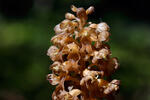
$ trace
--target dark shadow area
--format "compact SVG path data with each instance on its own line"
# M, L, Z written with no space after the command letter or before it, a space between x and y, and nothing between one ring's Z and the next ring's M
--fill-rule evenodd
M8 18L13 18L11 17L16 18L21 18L27 16L33 6L33 0L0 0L0 10L3 15Z

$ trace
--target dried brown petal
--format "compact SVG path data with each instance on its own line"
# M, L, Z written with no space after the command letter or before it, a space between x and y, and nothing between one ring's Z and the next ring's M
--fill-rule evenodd
M103 73L99 71L91 71L87 69L86 68L83 72L83 76L90 76L95 77L97 75L101 75Z
M98 39L100 42L104 41L108 41L109 39L110 33L108 31L104 31L102 32L98 35Z
M86 13L87 15L92 13L93 11L94 13L94 7L93 6L89 7L86 11Z
M78 8L73 5L72 4L71 9L73 12L77 12L77 10Z
M63 67L61 63L61 62L56 61L49 67L51 68L53 72L57 73L61 71L62 71L62 67Z
M62 39L66 37L64 37L60 34L58 35L54 35L56 36L52 37L51 42L52 40L53 44L58 45L62 44L61 41L62 40L64 40Z
M93 56L92 63L94 63L99 59L106 59L106 58L110 53L108 49L102 48L104 49L102 49L99 51L95 51L93 52Z
M53 74L48 74L47 76L47 80L51 83L49 84L56 85L60 82L60 77Z
M63 66L63 70L67 73L71 71L74 71L79 72L79 67L77 63L78 62L76 62L72 60L68 60L70 61L66 61L62 64Z
M89 27L92 28L96 29L97 28L97 24L93 24L95 23L91 24L90 23Z
M67 13L66 16L68 19L63 20L62 22L60 23L60 28L63 31L63 33L67 33L70 34L74 32L76 26L77 27L78 26L78 23L75 20L72 20L72 21L71 20L68 20L68 19L72 19L72 18L75 19L73 18L73 15L70 14L70 13ZM72 17L71 17L72 16Z
M91 53L93 50L92 51L92 46L89 44L84 45L86 46L86 51L87 53Z
M76 61L80 59L79 50L79 46L75 43L73 42L63 47L62 51L62 55L66 55L67 57L67 59L72 59Z
M72 20L76 18L73 14L69 13L66 13L65 16L66 19Z
M92 41L98 41L98 37L95 31L95 29L93 29L89 27L86 27L84 28L80 31L79 35L81 41L87 44L88 42L92 42ZM87 42L87 41L89 41Z
M99 71L91 71L87 69L86 68L83 72L83 76L85 76L81 79L80 84L81 85L82 85L90 80L91 80L91 84L92 83L97 80L97 75L101 75L99 76L103 75L103 72Z
M93 51L92 48L91 44L87 44L89 43L85 44L82 44L82 46L80 50L80 53L84 53L82 54L86 55L86 53L90 53ZM89 54L87 54L87 55L88 55Z
M64 91L60 91L60 96L59 94L60 98L64 98L64 100L71 100L72 98L72 96L67 92L63 90Z
M54 43L52 44L54 44L60 47L66 45L68 43L69 43L73 42L73 38L70 37L66 34L60 34L55 36L50 40Z
M98 38L96 34L95 33L91 33L90 36L90 40L93 41L98 41Z
M80 33L78 34L82 37L86 37L90 35L89 30L89 28L87 27L83 29L82 29Z
M97 30L98 32L109 31L109 26L104 22L102 22L97 25Z
M50 55L51 60L54 61L59 59L58 55L59 51L59 50L56 46L52 46L48 49L47 54L49 57Z
M79 46L73 42L73 43L68 44L67 46L69 50L70 53L75 53L79 52Z
M78 89L74 89L70 91L69 94L74 97L79 95L80 93L81 95L81 90Z
M71 21L66 19L64 20L60 23L60 28L63 29L67 28L71 22L69 22Z
M63 31L60 27L60 24L57 24L54 29L55 33L58 34L63 33Z
M114 92L118 90L119 88L119 86L117 86L121 83L117 80L114 80L108 84L106 89L104 90L104 94L111 94L109 93Z
M97 48L101 48L102 46L102 42L96 41L94 45L96 49Z

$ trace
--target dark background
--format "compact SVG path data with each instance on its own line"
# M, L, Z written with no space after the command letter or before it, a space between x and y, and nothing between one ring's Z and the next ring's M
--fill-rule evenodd
M111 29L111 39L109 42L112 52L112 56L118 57L120 64L120 69L112 76L115 78L121 80L121 84L120 91L118 95L116 100L150 100L150 14L150 4L143 0L0 0L0 100L51 100L51 96L54 86L51 86L46 80L46 76L49 72L49 66L52 62L50 60L46 55L47 50L51 44L50 41L51 38L54 34L53 27L57 24L64 19L64 15L67 11L71 12L70 7L73 4L78 7L82 7L87 8L92 4L95 8L95 12L89 16L89 20L98 23L103 21L108 23Z

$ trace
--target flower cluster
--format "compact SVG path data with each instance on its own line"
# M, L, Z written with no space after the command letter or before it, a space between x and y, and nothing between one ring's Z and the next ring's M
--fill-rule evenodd
M65 18L62 22L55 26L54 30L56 34L50 41L54 44L48 50L47 54L54 63L50 66L50 70L52 70L52 74L48 74L47 76L47 80L53 85L57 85L55 90L52 95L52 99L55 100L101 100L104 98L111 100L111 99L115 93L119 88L120 81L115 79L113 80L110 78L112 74L118 67L118 63L117 58L113 57L114 58L110 57L111 53L109 46L107 43L109 39L110 34L109 31L109 26L104 22L97 24L91 22L87 22L88 16L90 14L94 11L94 7L93 6L89 7L86 11L84 8L78 8L74 6L71 6L71 9L76 15L69 13L65 13Z

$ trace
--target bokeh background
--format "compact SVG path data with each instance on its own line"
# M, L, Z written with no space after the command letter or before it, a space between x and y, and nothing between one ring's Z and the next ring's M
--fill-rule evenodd
M112 76L115 78L121 80L121 84L120 91L115 100L150 100L150 17L149 13L150 9L149 3L143 0L0 0L0 100L51 100L51 95L54 87L50 85L46 80L46 76L49 72L49 66L52 62L50 60L46 55L47 50L51 44L50 39L54 34L53 28L57 24L64 19L64 14L71 11L69 6L73 4L79 7L83 7L87 8L91 5L95 6L95 13L89 16L89 20L98 23L103 21L108 23L111 29L111 39L109 42L112 52L112 56L118 57L120 64L120 69Z

